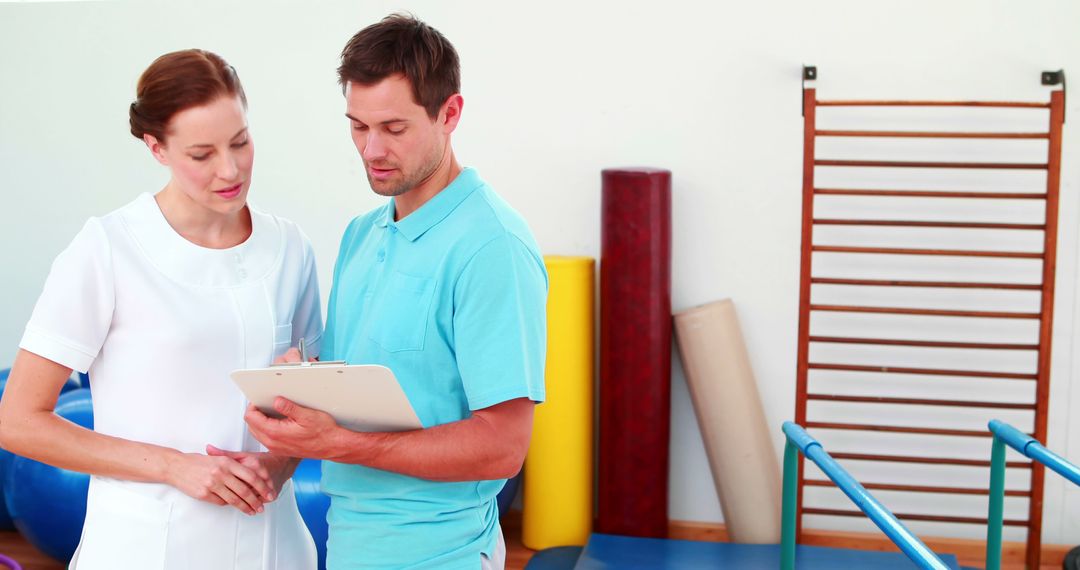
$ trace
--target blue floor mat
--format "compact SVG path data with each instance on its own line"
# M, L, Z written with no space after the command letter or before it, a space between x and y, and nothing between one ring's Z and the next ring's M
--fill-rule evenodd
M593 534L574 566L573 570L655 570L678 569L682 570L730 568L749 570L776 570L780 564L780 545L760 545L639 538L600 534ZM867 568L878 570L908 570L918 567L902 553L853 550L799 545L796 552L796 569L801 570L853 570ZM953 555L938 555L950 568L961 569Z

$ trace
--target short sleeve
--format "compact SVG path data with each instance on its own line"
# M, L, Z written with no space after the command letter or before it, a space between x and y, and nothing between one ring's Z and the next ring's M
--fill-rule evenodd
M342 266L352 244L356 230L362 218L358 217L353 219L346 228L339 246L338 256L335 261L333 273L333 283L328 301L326 327L323 338L321 355L323 360L344 360L343 355L336 354L335 346L336 308L339 277Z
M54 261L19 346L23 349L80 372L87 372L102 347L111 325L115 302L114 276L108 239L100 220L91 218L69 245Z
M307 237L302 235L302 239L304 250L304 261L301 276L301 285L293 318L293 333L292 346L298 346L300 338L304 338L305 350L308 356L319 356L323 335L323 327L317 271L313 249Z
M470 410L482 409L512 399L524 397L539 402L545 399L544 370L546 346L546 318L547 274L539 257L515 236L507 233L485 244L466 265L456 283L454 291L454 332L456 356Z

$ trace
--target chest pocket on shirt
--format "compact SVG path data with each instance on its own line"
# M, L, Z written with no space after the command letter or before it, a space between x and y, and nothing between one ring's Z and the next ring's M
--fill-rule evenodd
M372 322L369 337L373 341L387 351L394 352L423 349L432 301L435 289L435 279L416 277L395 271L388 276L387 285L381 298L376 300L377 304L374 310L375 318Z

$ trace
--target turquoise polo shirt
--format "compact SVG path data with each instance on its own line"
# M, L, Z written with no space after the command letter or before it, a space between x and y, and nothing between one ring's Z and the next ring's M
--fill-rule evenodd
M394 201L352 221L345 232L335 267L321 357L356 364L382 364L394 372L425 428L469 418L471 412L522 396L538 402L544 400L547 276L541 255L526 222L471 169L465 169L451 184L414 212L395 223ZM322 489L332 498L329 512L328 569L400 568L479 569L481 554L491 554L497 537L498 514L495 498L506 481L435 482L357 465L323 462Z

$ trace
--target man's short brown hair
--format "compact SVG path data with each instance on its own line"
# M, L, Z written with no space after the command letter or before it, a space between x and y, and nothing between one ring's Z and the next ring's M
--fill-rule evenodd
M339 81L343 88L351 81L366 86L373 85L391 76L401 74L410 81L414 102L424 107L430 118L436 118L444 102L452 95L460 92L460 68L458 55L452 44L436 29L408 14L392 14L360 31L349 40L342 52L342 62L338 69Z

